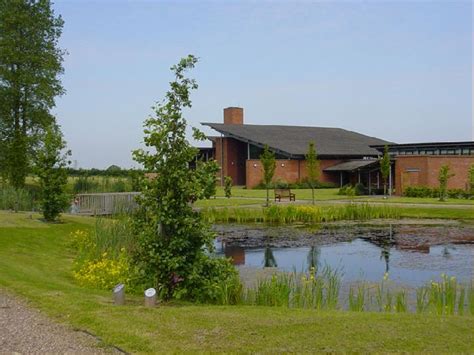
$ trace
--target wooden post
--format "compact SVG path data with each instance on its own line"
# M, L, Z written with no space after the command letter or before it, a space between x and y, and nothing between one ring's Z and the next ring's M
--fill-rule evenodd
M146 290L144 294L145 294L145 299L144 301L145 307L153 308L156 304L156 291L154 288L150 288Z
M119 284L114 288L113 292L114 304L117 305L124 305L125 301L125 288L124 284Z

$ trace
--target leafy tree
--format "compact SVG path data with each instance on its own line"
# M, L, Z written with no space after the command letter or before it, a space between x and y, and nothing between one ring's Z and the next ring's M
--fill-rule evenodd
M265 186L266 190L266 206L269 207L269 190L271 182L275 172L276 166L275 154L269 150L269 146L265 145L263 154L259 157L263 168L263 182Z
M198 161L196 172L199 180L200 179L201 183L204 187L204 192L202 197L208 199L216 195L217 187L217 173L220 169L218 164L213 160L207 161L209 162Z
M447 165L443 165L440 169L438 177L439 185L439 200L441 201L445 201L447 192L447 185L449 178L453 177L455 174L450 173L450 167Z
M314 142L310 142L308 147L308 151L306 155L306 162L308 177L308 183L312 191L312 204L315 205L315 197L314 190L319 180L320 168L320 163L317 157L317 155Z
M186 72L194 67L197 62L197 57L190 55L171 68L175 78L170 84L170 88L162 101L158 102L154 108L155 114L145 121L144 140L147 149L134 150L134 159L143 165L144 170L156 173L155 178L143 179L142 193L138 199L139 209L134 219L134 229L138 242L133 258L134 265L140 270L145 286L155 285L163 299L176 298L184 298L202 301L215 301L218 297L219 287L224 283L233 281L238 277L236 271L229 261L224 259L211 258L206 251L213 251L213 234L210 227L192 207L191 202L206 197L207 182L215 173L206 164L217 164L213 162L199 164L198 169L189 169L189 162L193 160L198 152L186 139L187 122L183 115L183 109L191 107L190 92L198 87L194 79L186 78ZM205 140L204 133L195 129L193 135L196 140ZM209 179L204 179L207 174Z
M69 165L68 157L71 153L68 151L64 152L66 144L57 125L53 125L47 128L43 136L43 143L38 149L35 164L35 171L38 178L41 191L41 202L42 212L45 220L49 222L57 220L61 214L68 205L68 196L65 192L67 181L67 172L65 168Z
M384 196L387 196L387 184L390 174L391 166L390 157L387 144L386 146L385 144L384 153L382 158L380 161L380 169L382 177L384 188Z
M230 198L232 194L231 190L232 188L232 177L230 176L226 176L224 180L224 188L225 196L226 198Z
M474 164L472 164L469 169L468 172L468 187L469 195L474 196Z
M58 40L61 34L63 22L60 16L56 17L48 0L0 0L0 170L1 176L17 189L24 186L25 179L29 171L34 153L46 128L54 124L55 119L50 113L50 109L55 106L55 97L64 93L59 77L63 72L62 62L65 51L58 48Z

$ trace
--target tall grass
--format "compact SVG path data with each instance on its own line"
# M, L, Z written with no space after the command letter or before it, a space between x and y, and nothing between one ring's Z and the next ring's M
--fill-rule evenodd
M26 189L15 189L9 186L0 187L0 210L28 211L31 211L37 209L37 201L33 192Z
M251 305L280 306L295 308L326 309L336 309L338 304L339 294L341 281L341 274L336 270L331 270L328 266L320 270L312 267L308 273L296 273L298 272L274 274L271 278L259 280L256 286L243 290L242 303Z
M398 209L391 206L374 206L367 204L347 204L339 206L307 206L303 205L271 206L267 208L256 209L242 208L210 208L202 211L204 219L211 223L219 222L230 223L228 222L245 223L249 223L262 222L272 224L309 223L317 223L344 220L366 220L382 218L401 218Z

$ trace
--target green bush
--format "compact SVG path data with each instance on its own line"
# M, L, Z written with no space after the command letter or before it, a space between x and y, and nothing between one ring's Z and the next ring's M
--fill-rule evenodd
M439 198L440 194L439 188L432 188L424 186L410 186L405 188L404 192L404 196L408 197L429 198ZM469 192L462 189L450 189L446 191L449 198L466 199L472 198L472 196Z
M301 180L303 181L293 183L289 183L284 180L278 180L270 184L270 189L280 188L301 189L309 189L311 188L309 184L306 180ZM335 188L338 186L331 182L318 182L314 185L316 189ZM252 189L261 190L266 189L265 185L261 182Z

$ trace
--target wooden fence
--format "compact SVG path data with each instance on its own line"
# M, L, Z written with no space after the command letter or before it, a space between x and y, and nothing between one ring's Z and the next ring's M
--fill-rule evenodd
M83 215L111 215L121 213L129 213L137 208L136 197L141 193L137 192L124 192L122 193L89 193L76 195L72 206L70 212Z

